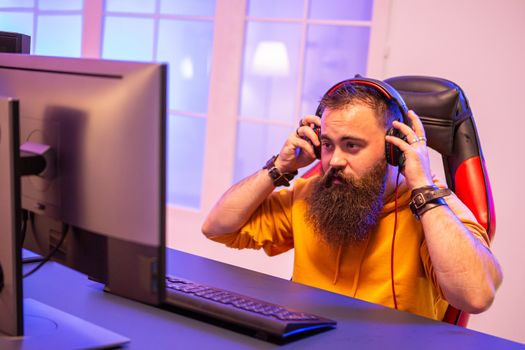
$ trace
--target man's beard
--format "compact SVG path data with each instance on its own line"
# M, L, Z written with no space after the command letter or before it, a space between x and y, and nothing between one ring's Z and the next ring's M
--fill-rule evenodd
M387 168L385 160L378 162L360 181L353 177L345 177L341 171L332 168L321 177L314 186L313 193L307 198L308 208L306 216L308 222L313 225L314 231L327 243L334 248L351 244L357 244L366 240L372 230L377 224L383 205L383 197L385 190L385 180ZM341 183L333 184L336 179Z

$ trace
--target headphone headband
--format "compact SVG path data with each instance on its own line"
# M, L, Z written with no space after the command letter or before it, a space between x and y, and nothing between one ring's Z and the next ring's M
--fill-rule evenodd
M363 77L357 74L354 78L345 80L338 83L333 86L324 94L323 99L337 91L338 89L347 84L360 85L365 85L371 87L385 97L389 101L393 101L397 106L401 112L399 121L405 123L409 122L407 115L408 109L401 95L391 86L387 83L382 81ZM387 163L396 166L404 166L404 157L403 153L399 148L388 142L385 142L385 155ZM387 134L393 136L401 138L406 140L405 136L398 130L392 127L387 130ZM316 111L316 115L320 117L322 116L322 106L320 103ZM319 147L314 147L317 158L320 158L321 150ZM320 130L316 128L316 132L320 138Z
M369 86L380 92L386 99L393 101L397 105L401 112L404 120L406 120L405 116L408 112L408 109L403 99L396 89L387 83L379 80L368 78L363 77L357 74L355 78L353 78L344 80L338 83L333 86L326 92L324 96L330 95L336 91L342 86L347 84L364 85ZM320 107L316 113L316 114L320 116Z

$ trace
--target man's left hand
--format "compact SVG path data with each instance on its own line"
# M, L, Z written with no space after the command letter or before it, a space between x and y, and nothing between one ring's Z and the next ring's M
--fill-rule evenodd
M433 185L433 183L428 152L427 141L424 128L422 122L414 111L410 110L407 115L410 120L412 127L398 121L393 121L393 127L397 129L406 136L406 141L394 136L386 136L386 140L398 147L403 153L405 157L405 166L401 171L405 178L410 189Z

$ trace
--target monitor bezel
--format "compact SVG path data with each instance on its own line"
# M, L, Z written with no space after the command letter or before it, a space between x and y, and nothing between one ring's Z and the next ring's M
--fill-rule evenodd
M0 295L0 332L9 336L20 336L24 334L23 311L22 270L20 233L21 227L21 192L19 168L20 161L19 152L19 108L18 100L10 97L0 96L0 177L1 181L0 202L0 216L2 224L0 226L0 265L3 271L3 285Z

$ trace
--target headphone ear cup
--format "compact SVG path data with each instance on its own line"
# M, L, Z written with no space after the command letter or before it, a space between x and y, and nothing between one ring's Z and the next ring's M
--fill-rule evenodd
M403 167L405 162L405 158L403 153L398 147L393 144L389 142L385 141L385 156L387 163L394 166L398 166ZM397 129L392 127L387 130L387 135L397 137L402 139L406 142L406 137Z
M316 159L321 159L321 146L316 146L309 140L308 140L311 145L313 146ZM320 142L321 138L321 128L314 124L313 129L319 140ZM316 110L316 111L315 115L319 117L320 118L322 118L322 106L323 105L319 104Z
M310 142L312 145L314 149L314 154L315 152L316 159L321 159L321 146L316 146L312 143ZM317 136L320 142L321 138L321 128L316 125L314 125L313 129Z

